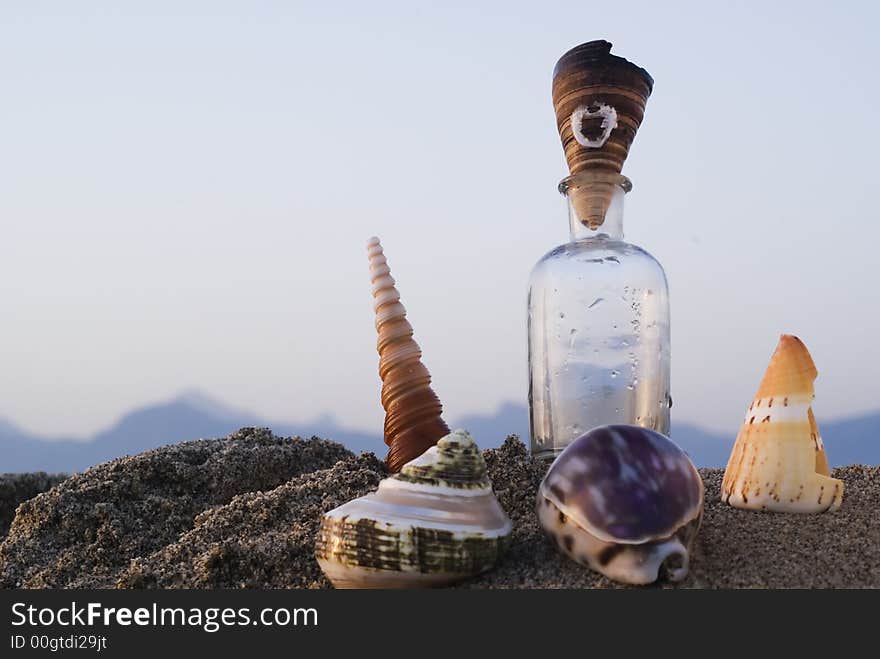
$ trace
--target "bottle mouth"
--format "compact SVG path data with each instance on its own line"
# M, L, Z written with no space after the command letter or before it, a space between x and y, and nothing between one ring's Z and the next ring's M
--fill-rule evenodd
M564 178L558 185L558 191L563 195L568 195L572 190L576 190L583 187L591 187L596 185L611 186L619 186L626 194L632 190L632 183L630 179L620 174L593 170L588 170Z

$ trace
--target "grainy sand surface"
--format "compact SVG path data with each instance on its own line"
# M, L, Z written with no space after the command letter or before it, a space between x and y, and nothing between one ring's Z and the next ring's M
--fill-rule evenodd
M21 503L51 488L66 478L65 474L48 474L44 472L13 474L0 474L0 538L6 535L13 519L17 508Z
M329 441L276 438L268 430L248 428L223 439L187 442L116 460L71 477L22 504L0 549L0 587L245 588L330 588L313 557L314 538L321 513L372 490L387 475L383 464L371 454L356 455ZM674 587L699 588L880 587L880 467L851 466L833 470L846 486L842 508L833 514L803 515L746 512L718 501L722 470L700 470L706 486L706 511L687 579ZM558 554L540 532L534 513L535 494L546 467L530 459L523 444L512 436L501 448L484 452L497 495L515 524L511 545L498 568L463 584L464 588L606 588L619 586Z

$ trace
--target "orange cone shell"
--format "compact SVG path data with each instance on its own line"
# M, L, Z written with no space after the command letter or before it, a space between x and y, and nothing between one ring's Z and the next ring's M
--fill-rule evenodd
M451 431L442 419L442 404L430 385L431 377L421 360L421 349L413 338L413 329L408 321L381 245L378 238L370 238L368 250L378 337L377 348L380 357L379 372L382 382L381 402L386 412L384 439L389 448L386 462L391 472L398 472L404 464L419 456Z
M842 503L843 481L831 478L828 460L811 407L814 396L813 383L818 373L811 357L803 343L795 336L783 334L738 435L724 475L721 499L736 507L757 510L769 510L785 512L819 512L838 509Z

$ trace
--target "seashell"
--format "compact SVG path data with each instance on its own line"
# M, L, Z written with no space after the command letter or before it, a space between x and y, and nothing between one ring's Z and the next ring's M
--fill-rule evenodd
M589 183L589 195L571 196L579 220L593 230L602 225L620 179L620 173L644 116L647 102L655 82L647 71L619 56L611 54L612 44L602 39L578 45L561 56L553 70L552 97L559 134L572 180L583 185Z
M321 568L337 588L404 588L446 585L486 571L497 562L512 528L511 522L493 494L482 455L470 435L461 429L445 437L419 457L406 464L399 473L382 481L376 492L351 501L323 515L316 543L316 557Z
M557 457L540 485L537 498L537 511L540 525L562 553L614 580L632 584L647 584L657 580L661 572L672 581L682 580L688 572L689 552L702 520L704 487L700 475L686 454L667 437L650 429L628 425L610 425L596 428L577 438Z
M782 335L756 395L748 410L735 442L723 479L721 499L738 508L807 513L839 509L844 488L842 481L830 477L829 463L811 407L814 396L813 382L819 373L805 345L794 335Z
M398 472L404 464L417 457L451 431L442 418L442 404L430 386L431 376L421 360L421 349L413 338L413 329L408 321L379 239L374 237L367 243L378 336L377 347L380 356L379 373L382 380L381 402L386 412L384 431L385 442L389 447L386 463L392 472Z

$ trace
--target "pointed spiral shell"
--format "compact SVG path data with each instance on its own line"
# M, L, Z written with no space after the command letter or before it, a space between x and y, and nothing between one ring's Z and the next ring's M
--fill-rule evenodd
M737 508L783 512L813 513L836 510L841 506L845 483L832 477L826 452L811 406L814 398L814 384L818 371L807 348L800 339L792 335L782 335L754 399L749 407L735 441L722 481L721 500Z
M442 404L430 386L431 376L421 360L421 349L413 338L413 329L408 321L379 239L374 237L368 241L368 253L376 317L375 322L378 335L377 348L379 355L379 374L382 380L381 402L386 412L384 437L389 449L386 461L391 472L398 472L404 464L419 456L451 431L442 419Z

